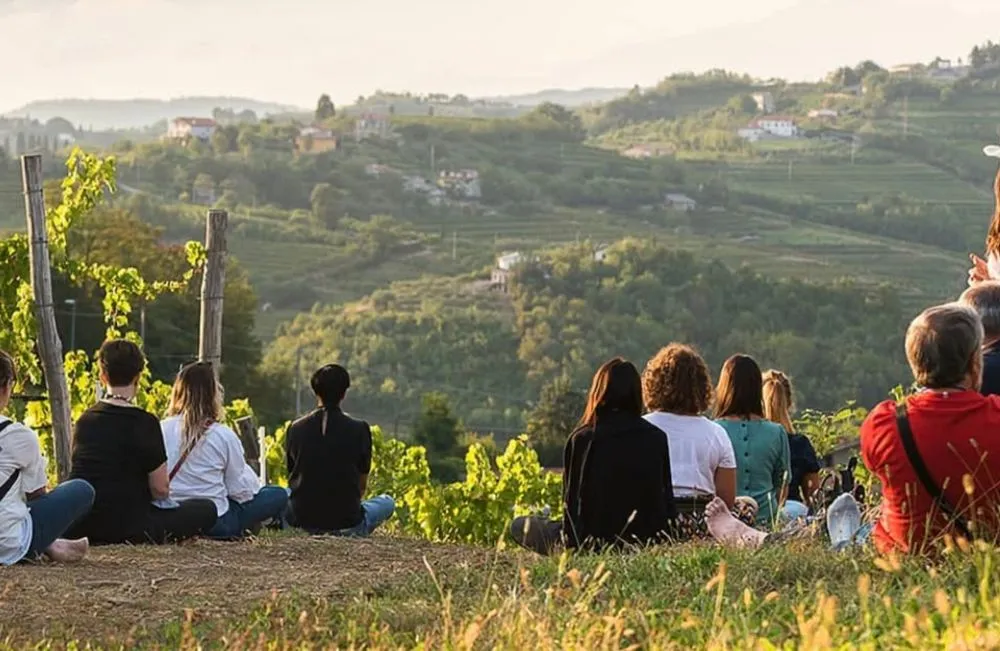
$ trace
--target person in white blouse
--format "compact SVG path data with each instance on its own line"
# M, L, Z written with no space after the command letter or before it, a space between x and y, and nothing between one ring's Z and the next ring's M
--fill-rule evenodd
M179 501L195 498L207 498L215 503L218 514L217 522L207 535L219 539L235 539L257 530L263 522L273 519L281 519L287 507L288 495L286 489L275 486L262 486L252 468L246 463L244 449L236 433L223 423L222 391L210 363L199 362L183 367L174 383L168 417L161 422L170 480L170 500Z
M703 511L716 496L745 523L753 523L756 505L752 499L738 498L736 494L737 462L731 441L721 426L702 415L709 408L713 394L711 378L706 364L696 350L683 344L672 343L659 351L646 365L642 378L645 407L648 411L644 418L664 432L668 441L673 490L679 516L678 537L709 537Z
M45 557L58 562L74 562L84 559L89 547L88 538L68 540L62 537L73 523L85 515L93 504L95 493L92 485L81 479L69 480L48 492L47 487L46 462L36 433L24 425L2 415L10 402L17 377L13 357L0 349L0 565L12 565L23 560L34 560Z

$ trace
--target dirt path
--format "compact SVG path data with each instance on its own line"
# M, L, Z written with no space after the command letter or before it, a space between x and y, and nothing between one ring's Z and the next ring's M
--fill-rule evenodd
M195 609L199 618L219 618L242 615L273 595L294 594L335 600L373 593L427 571L424 559L434 568L460 569L482 566L493 562L495 555L488 550L391 538L360 540L281 536L240 543L199 541L181 546L151 547L95 547L86 561L76 566L24 565L0 569L0 638L40 640L49 636L128 640L129 632L183 617L185 609Z

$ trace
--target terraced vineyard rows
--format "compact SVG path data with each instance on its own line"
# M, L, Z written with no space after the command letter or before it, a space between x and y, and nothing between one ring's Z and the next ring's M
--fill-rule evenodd
M808 198L821 202L846 202L857 203L867 198L896 193L900 193L913 198L952 205L981 205L987 196L985 189L978 189L936 168L917 162L837 164L827 164L811 161L794 161L790 164L783 162L765 162L727 165L722 172L728 183L735 189L790 199Z

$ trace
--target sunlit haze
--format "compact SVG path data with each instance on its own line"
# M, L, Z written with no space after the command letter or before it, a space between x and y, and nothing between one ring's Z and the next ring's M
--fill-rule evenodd
M361 3L273 0L0 0L0 56L5 63L0 83L0 111L11 110L32 100L56 98L163 98L197 95L239 95L309 107L324 90L340 103L377 89L493 96L544 89L649 84L672 72L722 67L759 76L816 79L832 68L870 57L884 64L966 55L972 45L994 35L1000 9L988 0L952 3L923 0L779 0L686 2L647 0L510 0L498 3L440 0Z

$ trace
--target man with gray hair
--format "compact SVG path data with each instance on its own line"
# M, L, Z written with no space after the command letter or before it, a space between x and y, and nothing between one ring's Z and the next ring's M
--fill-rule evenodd
M982 395L1000 395L1000 282L994 281L987 281L976 284L965 291L959 300L961 304L971 308L979 314L984 328L983 361L983 379L981 389Z
M915 380L921 389L898 406L892 399L874 407L861 427L861 452L865 464L883 484L882 514L871 535L880 552L920 553L931 549L948 535L997 541L1000 533L1000 484L995 480L1000 474L1000 396L981 396L984 332L980 316L971 308L957 303L930 308L913 320L906 333L905 352Z

